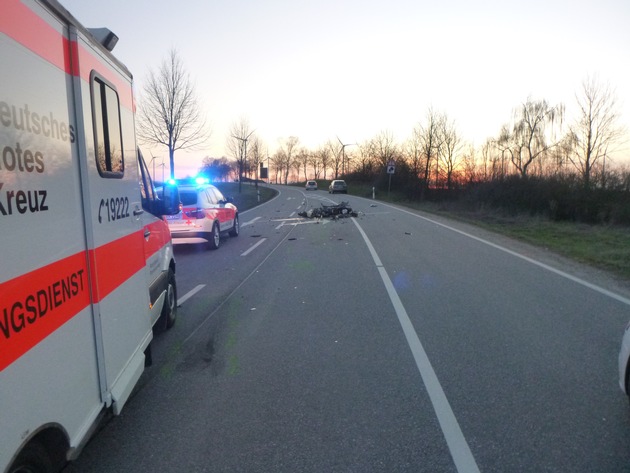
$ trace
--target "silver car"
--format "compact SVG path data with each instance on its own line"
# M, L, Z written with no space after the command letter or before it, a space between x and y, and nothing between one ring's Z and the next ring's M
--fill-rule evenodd
M329 186L328 192L332 194L337 193L346 193L347 195L347 185L345 181L343 180L333 180Z
M318 190L318 186L316 181L312 180L308 180L305 185L305 190Z

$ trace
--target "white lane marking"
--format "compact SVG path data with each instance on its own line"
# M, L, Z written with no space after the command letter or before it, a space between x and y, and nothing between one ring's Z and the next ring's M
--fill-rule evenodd
M611 291L591 283L541 262L506 248L445 224L439 222L403 209L399 209L395 207L385 204L381 204L419 218L437 225L487 245L511 255L521 259L576 283L586 287L618 301L626 305L630 305L630 299L629 299Z
M266 238L262 238L259 241L247 250L240 255L242 256L246 256L253 251L266 240Z
M284 224L284 222L280 223L276 228L275 226L275 230L279 230Z
M256 217L251 220L240 224L241 229L242 228L244 227L252 224L261 218L262 217Z
M295 211L293 212L289 215L289 217L293 217L294 216L296 212Z
M205 284L200 284L202 285L198 285L182 297L178 299L178 307L180 306L187 300L195 294L205 287Z
M367 236L355 218L351 218L363 238L373 258L396 313L431 401L458 473L476 473L480 471L439 381L409 317L379 257Z

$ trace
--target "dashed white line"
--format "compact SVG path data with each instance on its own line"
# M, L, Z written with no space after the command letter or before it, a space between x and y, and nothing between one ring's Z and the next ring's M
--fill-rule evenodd
M242 256L246 256L254 250L265 241L266 241L266 238L261 238L261 240L259 241L247 250L240 255Z
M242 228L244 227L252 224L261 218L262 217L256 217L251 220L240 224L241 229Z
M205 287L205 285L201 284L203 285L198 285L190 291L180 298L178 298L178 307L180 306L187 300L195 294Z

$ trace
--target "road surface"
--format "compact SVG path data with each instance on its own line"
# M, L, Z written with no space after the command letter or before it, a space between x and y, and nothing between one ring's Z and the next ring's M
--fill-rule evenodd
M224 239L218 251L207 251L193 244L176 244L178 289L181 304L176 327L155 337L153 363L121 415L106 424L66 472L479 472L630 472L630 416L628 402L617 386L616 361L623 329L630 318L630 295L627 288L602 274L530 247L463 224L366 199L281 187L276 199L242 214L240 237ZM359 217L312 221L297 216L301 210L347 199Z

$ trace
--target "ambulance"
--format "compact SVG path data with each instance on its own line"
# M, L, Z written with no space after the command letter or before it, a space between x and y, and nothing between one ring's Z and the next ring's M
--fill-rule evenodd
M107 29L86 29L56 0L1 0L0 5L0 473L46 473L58 471L70 460L74 459L104 418L120 413L147 364L154 329L159 324L169 328L174 322L176 311L175 261L166 216L179 212L178 189L163 185L158 193L136 143L131 73L110 53L118 38Z

